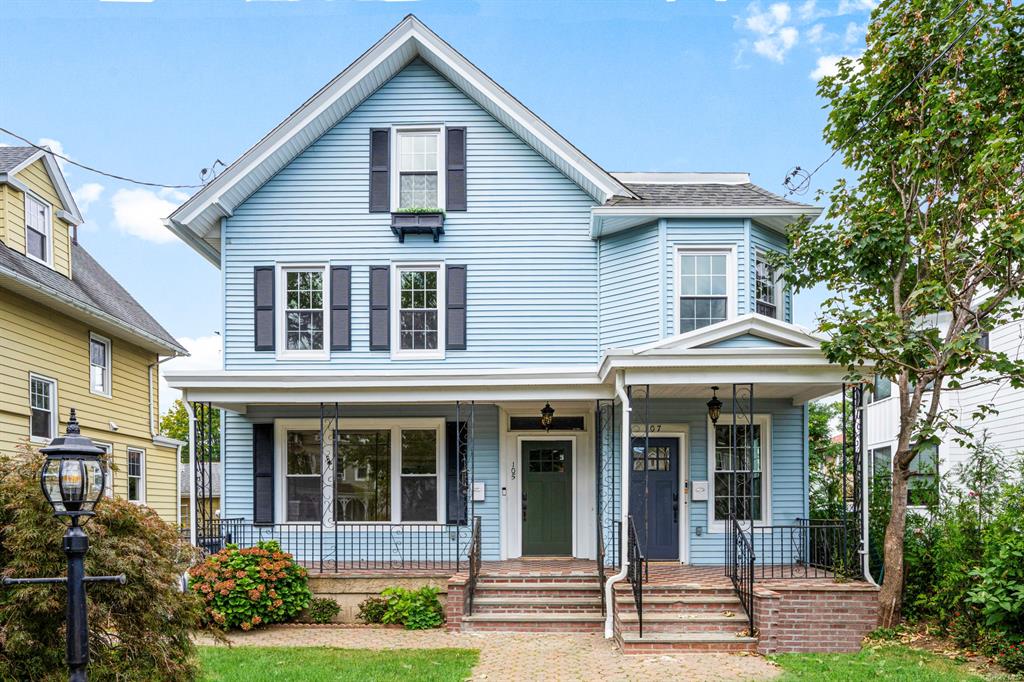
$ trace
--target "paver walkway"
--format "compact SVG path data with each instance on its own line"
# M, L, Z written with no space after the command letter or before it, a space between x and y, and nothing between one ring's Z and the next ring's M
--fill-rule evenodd
M364 649L459 647L481 650L480 661L471 679L496 681L579 680L607 682L625 680L700 680L704 681L765 680L779 675L778 669L762 657L750 655L701 653L669 655L622 655L612 642L597 634L448 633L443 631L410 631L390 629L285 626L229 635L234 646L323 646Z

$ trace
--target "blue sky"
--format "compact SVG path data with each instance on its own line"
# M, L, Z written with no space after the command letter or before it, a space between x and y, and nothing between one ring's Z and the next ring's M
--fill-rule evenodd
M178 0L45 2L6 0L0 35L0 125L36 141L45 140L74 159L117 174L165 184L198 184L200 169L219 159L229 164L411 11L608 171L750 171L754 182L781 194L783 178L793 165L814 166L830 152L820 138L825 115L814 80L841 56L859 54L872 0L801 0L774 2L699 0L608 2L323 1L267 2ZM220 319L219 272L160 227L159 220L188 195L180 191L139 188L67 165L67 179L87 217L79 239L194 355L192 366L216 364ZM796 322L813 327L821 291L798 294ZM843 168L835 160L815 177L811 191L830 187Z

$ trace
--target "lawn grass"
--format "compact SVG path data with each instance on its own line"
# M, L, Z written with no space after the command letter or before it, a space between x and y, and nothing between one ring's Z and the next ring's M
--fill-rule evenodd
M479 652L471 649L414 649L364 650L318 647L218 647L199 647L203 680L209 682L261 681L286 682L339 682L416 681L443 682L466 680L479 659Z
M946 682L978 681L985 679L957 662L931 652L894 644L866 646L862 651L854 654L781 654L769 657L785 671L778 681L811 680L846 682Z

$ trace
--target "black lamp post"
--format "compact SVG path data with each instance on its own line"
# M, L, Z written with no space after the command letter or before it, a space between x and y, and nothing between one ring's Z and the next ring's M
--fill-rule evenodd
M713 394L712 399L707 402L708 414L713 424L716 426L721 414L722 401L717 398L717 390L719 390L719 386L712 386Z
M88 659L88 631L85 582L126 582L125 575L87 577L84 573L84 559L88 549L88 538L81 526L94 514L95 506L103 496L105 484L105 472L100 457L105 451L81 434L75 411L71 409L65 436L53 439L50 445L39 450L47 456L40 475L42 491L54 511L54 515L67 523L67 529L63 539L63 548L68 560L67 577L61 578L3 579L3 585L54 583L67 583L67 659L70 682L86 682Z

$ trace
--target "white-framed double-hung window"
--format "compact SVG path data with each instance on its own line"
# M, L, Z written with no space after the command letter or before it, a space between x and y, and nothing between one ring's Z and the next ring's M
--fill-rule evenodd
M127 499L135 503L144 504L146 500L145 469L145 450L138 448L127 448Z
M57 428L57 384L55 380L35 374L29 374L30 427L30 441L38 443L47 443L56 436Z
M342 420L336 442L322 445L318 421L305 419L278 420L275 424L277 447L276 453L278 517L289 523L437 523L445 518L444 481L444 420L432 418L374 419Z
M442 127L425 127L403 128L393 128L392 167L396 170L392 174L392 212L414 209L441 209L444 205L445 178L443 173L444 139Z
M445 339L444 316L445 295L444 264L429 264L397 264L393 266L391 311L392 356L399 359L436 359L444 357Z
M676 253L676 315L679 333L690 332L728 319L735 314L736 298L736 283L735 250L730 247L680 247Z
M767 252L758 249L755 254L754 280L755 312L762 315L776 319L783 319L784 305L784 291L776 268L769 260Z
M25 192L25 226L26 252L29 257L52 268L52 231L51 207L48 203L33 195Z
M310 266L283 266L279 268L278 287L279 315L277 344L279 357L300 357L325 359L329 356L328 301L326 265Z
M711 474L711 499L709 505L709 520L712 526L720 529L733 513L738 521L752 522L757 525L768 523L770 518L771 488L771 420L769 415L755 415L749 420L737 416L736 426L733 430L733 415L723 412L715 425L709 421L709 470Z
M111 384L112 375L111 340L90 332L89 343L90 369L90 392L101 396L110 397L112 393Z

